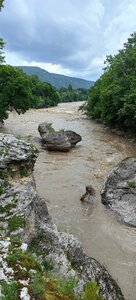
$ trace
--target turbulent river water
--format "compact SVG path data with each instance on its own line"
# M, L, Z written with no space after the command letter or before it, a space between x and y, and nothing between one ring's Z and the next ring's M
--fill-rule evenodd
M74 234L81 242L88 255L98 260L101 264L105 266L112 276L118 283L121 288L126 300L136 300L136 229L128 227L117 222L110 212L101 204L100 192L104 181L107 175L112 168L124 158L135 155L136 151L133 145L124 137L116 135L102 125L88 119L78 111L79 103L67 103L60 104L56 107L47 109L31 110L24 114L19 116L12 112L1 131L7 133L29 137L39 149L39 155L35 167L34 173L38 192L40 196L45 198L48 206L49 212L59 229L66 232ZM74 130L82 136L82 142L68 153L48 152L41 147L37 128L39 123L44 121L51 122L56 130L64 128ZM96 191L96 195L93 199L94 203L82 203L79 198L85 193L85 186L91 184Z

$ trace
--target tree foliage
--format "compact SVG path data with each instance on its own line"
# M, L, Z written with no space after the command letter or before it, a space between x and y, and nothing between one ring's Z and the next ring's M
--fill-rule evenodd
M0 0L0 11L3 6L4 0Z
M1 122L8 117L8 112L14 110L18 113L24 113L30 108L34 108L47 107L57 105L59 99L58 95L56 91L50 84L44 83L39 80L37 76L29 76L19 69L8 65L1 65L0 68L0 120Z
M1 65L0 68L0 121L3 122L3 120L7 118L8 114L8 111L16 110L19 114L24 112L31 107L33 102L33 98L31 88L31 83L27 75L17 68L15 68L11 66L5 65Z
M110 125L119 126L126 130L135 132L136 128L136 31L130 37L122 50L119 50L118 54L114 56L107 56L104 72L100 78L95 82L94 86L90 88L89 93L89 99L86 105L87 113L91 116L95 118L99 119L106 123Z
M33 74L30 78L32 85L32 91L35 101L35 108L41 108L53 106L57 105L59 101L59 97L57 92L55 88L50 84L45 82L43 82L40 80L39 80L38 76L34 75Z
M86 101L88 96L87 97L87 92L88 90L83 88L75 89L74 90L70 84L68 87L68 88L63 87L58 90L59 94L60 102L67 102Z
M5 44L2 38L0 38L0 66L3 62L4 64L4 57L3 52L4 44Z

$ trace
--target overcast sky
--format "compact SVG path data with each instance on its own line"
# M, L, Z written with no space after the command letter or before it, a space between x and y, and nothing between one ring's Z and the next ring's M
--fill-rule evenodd
M136 31L136 0L5 0L5 5L0 14L0 37L4 38L6 43L5 50L7 63L13 65L26 65L39 66L50 72L58 73L82 78L92 80L96 80L101 75L103 65L106 55L112 54L116 54L118 50L122 48L123 44L132 32Z

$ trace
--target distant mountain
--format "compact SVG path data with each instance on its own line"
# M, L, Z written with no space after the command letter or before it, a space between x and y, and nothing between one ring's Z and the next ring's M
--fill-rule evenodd
M56 74L54 73L50 73L45 70L38 67L23 66L19 66L23 71L29 75L37 75L41 81L43 81L51 84L55 87L57 88L64 87L68 88L69 84L70 85L74 88L82 88L89 89L94 83L93 81L83 80L85 79L71 77L63 75Z

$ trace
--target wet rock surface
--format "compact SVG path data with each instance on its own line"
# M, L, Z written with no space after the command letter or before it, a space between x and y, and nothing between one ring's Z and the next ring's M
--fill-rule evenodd
M71 149L73 146L74 148L76 144L82 140L81 136L75 132L71 130L65 130L55 131L51 124L49 123L44 122L44 123L39 124L38 129L43 141L46 145L47 150L58 151L67 151Z
M82 196L80 199L80 201L91 203L93 204L95 195L95 191L93 187L91 186L93 185L89 185L87 186L86 187L86 191Z
M13 284L17 281L19 282L19 290L21 299L26 295L27 299L31 299L31 289L33 286L33 277L32 273L38 271L34 269L40 267L35 259L40 259L40 263L42 266L42 261L53 261L53 273L66 278L76 278L77 280L76 292L81 293L85 284L89 280L96 280L101 286L101 293L106 300L115 300L124 299L120 289L105 268L99 264L96 260L87 256L78 240L72 235L65 233L59 232L49 216L45 200L38 197L36 190L35 182L31 172L22 177L20 173L16 176L6 173L6 177L3 177L3 166L7 165L3 157L3 162L1 170L1 179L0 206L1 210L0 221L0 240L1 262L2 270L0 274L1 285L3 286L3 280L7 283ZM27 248L31 249L31 251L35 252L34 257L27 253ZM35 161L35 158L32 151L30 156L28 154L28 161L31 160L31 155ZM26 152L29 152L31 146L26 143L27 148ZM36 258L36 253L38 253L39 258ZM3 134L2 139L6 139ZM25 141L21 144L25 146ZM27 264L23 267L26 260ZM32 285L30 289L29 283L31 285L32 280ZM29 270L25 269L29 266ZM11 165L13 167L13 160ZM35 296L33 299L37 299Z
M124 160L114 168L113 169L108 176L105 182L103 189L101 193L101 200L104 205L110 210L114 213L115 217L121 222L127 224L127 225L136 227L136 159L135 157L133 158L128 158Z

